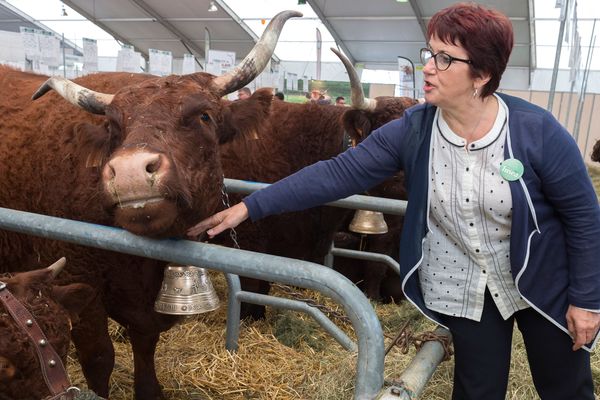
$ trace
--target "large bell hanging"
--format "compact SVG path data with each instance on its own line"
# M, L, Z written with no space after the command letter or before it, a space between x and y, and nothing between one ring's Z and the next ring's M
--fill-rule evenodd
M154 306L155 311L166 314L181 315L190 315L203 313L215 310L219 307L219 300L208 275L204 268L190 265L186 266L180 265L168 265L165 269L161 288Z
M356 210L355 214L349 226L350 231L363 234L383 234L388 232L388 228L382 213L380 212L364 210Z

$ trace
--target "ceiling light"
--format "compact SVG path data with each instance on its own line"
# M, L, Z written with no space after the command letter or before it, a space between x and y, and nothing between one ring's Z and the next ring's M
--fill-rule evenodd
M64 16L68 16L67 12L64 5L62 5L61 16L66 17Z
M218 11L218 10L217 6L216 6L214 1L210 1L210 6L209 4L208 12L214 12Z

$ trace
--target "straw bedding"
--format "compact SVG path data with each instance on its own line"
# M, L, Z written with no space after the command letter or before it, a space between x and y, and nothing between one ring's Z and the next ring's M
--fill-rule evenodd
M298 399L335 400L352 398L356 356L345 350L319 327L310 317L291 311L268 309L267 320L242 324L238 351L234 353L225 350L226 297L226 284L222 274L210 273L222 303L220 310L190 318L162 335L156 354L157 373L167 399L189 399L193 400L216 399L238 400L253 399ZM110 400L133 399L133 363L131 350L123 331L112 322L111 330L116 352L116 365L111 382ZM411 320L410 329L417 333L433 329L433 325L421 318L411 305L404 303L397 305L374 305L386 336L386 348L407 320ZM532 383L522 339L515 329L511 372L507 400L533 400L538 398ZM452 384L452 362L443 362L436 371L421 398L429 400L446 400L450 396ZM413 347L405 355L395 346L385 360L385 380L391 381L399 376L416 352ZM73 351L69 358L68 369L74 385L84 388L85 382ZM600 398L600 352L596 351L591 357L597 397ZM315 292L303 291L305 295L332 308L337 306ZM600 192L600 169L592 167L590 171L598 192ZM342 322L338 324L350 337L354 338L351 326Z

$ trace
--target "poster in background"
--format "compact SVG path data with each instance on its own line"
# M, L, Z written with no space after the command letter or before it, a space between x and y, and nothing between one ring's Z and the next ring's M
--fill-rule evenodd
M169 51L164 51L156 49L149 49L149 73L154 75L163 76L170 75L172 72L172 53Z
M83 72L86 74L93 73L98 71L98 51L97 42L95 39L83 38Z
M46 65L50 67L57 67L62 64L61 39L52 32L41 30L36 30L36 34L38 35L38 41L40 48L41 58L41 62Z
M133 72L135 73L140 72L140 57L139 53L135 52L133 46L129 45L123 45L117 56L117 65L116 70L126 72Z
M399 69L399 85L398 96L403 96L412 98L416 97L415 90L415 83L413 80L414 73L412 65L408 63L406 59L402 57L398 57Z
M60 40L54 33L38 29L24 27L20 27L21 38L22 38L26 64L29 66L27 67L35 72L47 74L51 72L49 67L58 68L62 63Z
M190 74L196 72L196 61L194 55L190 54L184 54L182 66L182 75Z
M236 53L227 51L213 50L212 49L208 51L208 59L206 65L206 72L210 73L214 75L219 76L231 70L235 65L235 59Z
M31 62L35 61L39 62L41 57L37 36L34 28L20 27L21 36L23 43L23 47L25 55L26 60Z

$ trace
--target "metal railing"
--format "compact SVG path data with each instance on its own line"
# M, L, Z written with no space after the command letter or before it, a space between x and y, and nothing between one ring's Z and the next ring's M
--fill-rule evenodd
M376 400L413 400L420 396L429 380L446 355L446 350L443 344L438 341L429 341L424 344L407 367L399 377L396 384L390 387L383 389ZM389 199L360 195L354 195L325 205L354 209L360 209L380 212L397 215L405 215L407 202L402 200ZM398 262L388 255L351 249L336 248L332 242L329 252L325 257L325 265L331 269L333 265L333 257L337 256L381 262L390 267L400 276L400 267ZM233 193L249 194L270 184L226 179L224 181L227 191ZM443 327L438 327L434 333L439 336L451 339L451 333ZM231 296L236 294L230 292Z
M358 340L356 376L354 399L374 399L383 386L384 345L382 329L378 319L368 300L360 290L346 278L334 271L321 265L303 261L191 241L166 239L161 240L142 237L117 228L14 210L0 208L0 228L26 234L64 241L81 245L187 265L202 266L227 273L228 283L239 286L239 278L233 274L264 280L274 281L319 291L342 305L353 326ZM239 305L240 299L265 301L265 299L242 294L236 301ZM352 347L347 338L341 338L337 331L337 338L347 347ZM286 303L275 300L266 300L275 305ZM323 317L317 317L317 321L323 325ZM233 315L228 311L228 319ZM237 334L228 332L228 336Z
M257 304L289 309L309 314L347 350L358 351L354 399L389 399L394 398L413 399L422 391L440 361L444 351L438 342L428 342L399 379L407 384L382 390L384 350L383 335L379 321L366 297L352 282L330 268L315 263L184 240L161 240L142 237L117 228L64 219L26 212L0 208L0 228L22 233L150 258L187 265L195 265L224 272L227 280L229 293L228 299L226 347L231 350L237 349L240 329L239 321L241 302ZM242 291L238 275L258 279L283 283L318 291L342 305L355 331L358 341L357 345L321 311L301 301ZM403 215L406 209L405 201L357 195L326 204L346 208L379 211L390 214ZM383 254L336 248L332 245L329 256L341 256L383 262L399 273L399 265L392 257ZM269 184L225 179L228 192L251 193Z

